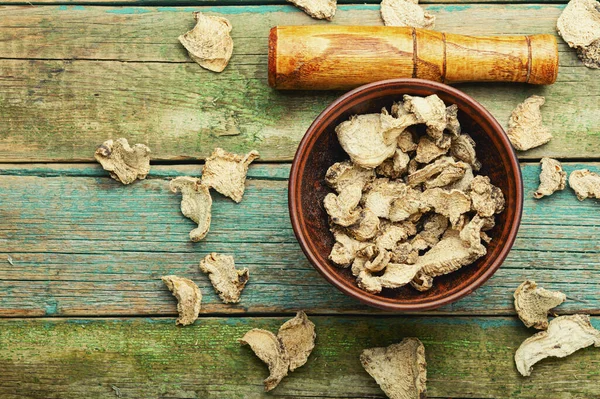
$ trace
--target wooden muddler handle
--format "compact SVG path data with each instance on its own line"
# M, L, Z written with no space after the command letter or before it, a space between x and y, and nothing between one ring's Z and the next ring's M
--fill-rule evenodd
M278 26L271 29L269 40L269 85L278 89L347 89L378 80L413 77L448 83L473 81L520 82L535 84L551 84L555 82L558 71L558 52L554 35L474 37L406 27L362 26L315 26Z

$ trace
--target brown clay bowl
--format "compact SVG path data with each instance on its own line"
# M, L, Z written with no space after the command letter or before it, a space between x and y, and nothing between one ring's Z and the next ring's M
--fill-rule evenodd
M289 184L289 209L293 229L303 251L312 265L333 285L346 294L374 307L396 311L419 311L432 309L449 304L471 293L491 277L504 261L514 242L520 224L523 202L522 178L519 163L506 134L494 117L480 104L464 93L447 85L419 79L393 79L367 84L347 93L335 101L320 114L309 128L299 145L291 169ZM328 227L328 217L323 205L323 199L331 190L324 181L325 172L332 164L349 158L339 144L334 128L354 114L376 113L401 98L403 94L423 96L437 94L447 105L456 104L459 108L459 119L463 132L469 133L475 141L477 154L483 165L480 173L489 176L493 184L501 188L506 200L506 208L504 212L496 216L496 227L487 233L494 239L487 246L487 255L453 273L435 278L433 288L425 292L418 292L409 285L395 290L385 289L378 295L367 293L359 288L350 270L337 267L327 258L335 241Z

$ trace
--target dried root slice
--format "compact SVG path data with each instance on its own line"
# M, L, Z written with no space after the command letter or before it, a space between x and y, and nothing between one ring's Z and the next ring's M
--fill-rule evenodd
M450 147L452 141L450 136L444 135L438 145L427 136L423 136L419 141L418 146L416 152L415 160L420 163L429 163L442 155L445 155Z
M515 357L515 361L518 371L524 376L530 376L533 366L542 359L549 357L555 357L562 358L571 354L580 349L593 345L600 348L600 332L591 326L589 315L576 314L576 315L557 317L550 322L547 331L542 331L525 340L516 352Z
M381 15L385 25L388 26L405 26L417 28L433 29L436 17L424 11L418 4L418 0L383 0L381 3Z
M433 209L437 213L449 218L452 227L457 227L461 223L463 214L471 210L471 200L467 194L457 190L446 191L440 188L434 188L423 191L422 198L424 203Z
M390 399L417 399L426 397L426 381L427 377L426 370L425 348L418 338L405 338L398 344L391 345L385 348L376 348L366 349L361 353L360 360L364 368L375 380Z
M387 178L377 178L367 186L367 191L362 199L365 209L369 209L371 211L377 216L381 218L388 218L390 213L392 202L406 194L408 188L405 184L399 181L391 181Z
M161 279L176 298L178 302L177 309L179 317L176 321L177 325L187 326L193 324L198 317L201 307L202 295L197 285L192 281L186 278L183 278L173 275L163 276Z
M416 150L418 146L414 139L413 134L410 129L406 129L398 136L397 141L397 145L400 150L405 153ZM403 108L400 109L404 110Z
M336 0L286 0L301 9L307 14L312 17L316 19L323 19L331 21L335 15L336 9Z
M422 198L422 193L409 187L404 195L393 200L390 206L388 218L393 222L398 222L408 220L413 222L419 219L422 213L429 211L430 209L424 202Z
M355 224L351 226L347 229L350 234L356 239L360 241L364 241L368 240L372 238L379 232L380 228L380 221L376 214L368 209L364 209L361 213L359 221Z
M243 345L249 345L258 358L262 361L267 364L270 374L264 381L264 388L267 392L275 388L284 377L287 376L290 364L289 356L285 347L280 339L269 331L260 329L252 329L246 333L240 341Z
M407 178L407 183L411 186L416 186L423 183L426 188L442 187L448 185L461 179L469 167L469 165L463 162L455 162L453 158L449 157L442 157L434 162L410 174Z
M566 172L563 171L561 163L555 159L544 157L541 161L540 185L533 195L537 200L545 196L549 196L556 192L564 189L566 185Z
M404 152L400 149L397 149L392 157L387 159L380 165L375 169L378 175L393 179L397 179L403 176L407 171L408 165L410 161L409 155Z
M196 21L196 25L193 29L182 35L178 39L188 52L191 58L203 68L216 72L222 72L228 63L233 51L233 41L230 35L232 27L229 21L223 17L211 16L206 15L200 12L194 12L193 15Z
M368 183L375 179L375 174L373 169L367 169L354 165L349 161L345 161L336 163L329 168L326 173L325 180L328 185L339 193L348 186L360 183L362 184L362 189Z
M489 177L480 175L474 178L471 183L471 188L470 195L472 202L473 209L482 217L489 217L494 215L503 211L505 207L505 200L502 191L497 187L491 184Z
M114 140L108 140L98 147L95 153L95 158L102 166L105 170L109 171L111 177L116 180L124 184L129 184L138 179L145 179L150 170L150 150L146 145L140 144L136 144L132 147L129 146L128 142L124 137Z
M198 227L190 232L190 238L192 242L197 242L203 239L210 230L212 201L208 187L201 182L201 180L191 177L178 177L170 181L170 190L175 193L179 191L182 192L181 211L184 215L198 224Z
M435 213L426 217L423 223L422 229L411 241L411 245L418 250L425 250L432 247L439 242L441 236L445 233L449 225L448 217Z
M356 257L358 252L368 246L370 244L363 242L361 242L351 237L339 229L334 228L332 231L336 241L328 258L337 265L341 267L346 267L350 266Z
M360 272L357 278L358 286L365 291L376 294L381 292L383 288L388 288L393 289L402 287L410 283L422 267L418 264L401 264L389 263L385 269L385 272L380 276L372 275L370 270L366 269Z
M433 284L433 277L426 274L421 271L419 271L410 283L412 287L421 292L424 292L432 288Z
M446 108L446 131L450 132L454 137L458 137L461 133L461 128L460 123L458 120L458 107L455 103Z
M316 333L314 324L308 318L304 311L299 311L295 317L285 322L280 328L278 333L278 337L285 347L289 357L289 371L293 371L306 363L315 345Z
M550 141L552 136L548 128L543 126L540 108L545 102L545 98L541 96L533 95L517 106L513 111L509 120L507 134L514 148L518 150L523 151L543 145Z
M569 185L575 192L579 200L582 201L587 198L600 198L600 175L597 174L586 169L572 171L569 177Z
M439 141L443 139L443 133L447 126L448 119L446 112L446 107L444 103L436 94L425 97L421 97L406 95L404 95L404 106L405 110L413 114L417 117L418 123L423 123L427 126L426 133L439 145Z
M361 217L360 209L356 209L362 197L362 191L361 184L359 183L345 188L337 195L330 193L324 198L324 206L333 223L346 227L357 223Z
M514 293L514 305L519 317L527 327L532 327L544 330L548 328L548 321L547 317L550 310L565 301L566 297L564 293L557 291L549 291L537 286L535 281L527 280L518 287Z
M234 260L232 256L215 253L211 253L201 261L199 266L202 272L207 273L212 284L216 292L224 303L238 303L240 298L241 293L249 279L249 272L247 268L236 270Z
M474 171L478 171L481 167L481 163L477 160L475 148L476 145L474 140L467 134L462 134L452 139L450 150L451 155L457 159L466 163L470 165Z
M390 223L388 222L381 225L380 233L375 240L376 247L391 250L397 246L400 242L404 241L409 237L415 235L417 232L416 225L410 222L396 223Z
M213 188L220 193L232 199L238 203L242 200L245 188L246 175L247 175L249 164L259 157L258 151L252 151L243 156L227 152L220 148L216 148L211 155L206 161L202 174L202 182L206 185Z
M571 0L567 5L557 21L557 28L559 33L569 46L577 49L578 56L583 62L585 66L592 68L600 68L600 7L597 1L593 0Z

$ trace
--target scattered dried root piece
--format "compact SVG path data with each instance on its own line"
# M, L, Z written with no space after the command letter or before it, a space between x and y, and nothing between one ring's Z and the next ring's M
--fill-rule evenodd
M354 165L349 161L345 161L336 163L329 168L326 173L325 180L328 185L339 193L345 188L360 182L363 188L368 183L375 179L375 174L373 169L366 169L356 165Z
M449 131L454 137L458 137L461 133L461 128L460 123L458 120L458 107L455 103L446 108L446 131Z
M191 58L203 68L216 72L222 72L227 65L231 57L233 49L233 41L230 35L232 27L229 21L222 17L206 15L200 12L194 12L193 15L196 21L196 25L193 29L182 35L178 39L188 52Z
M357 223L361 217L360 209L356 209L362 197L362 188L360 183L359 183L345 187L338 195L332 193L328 193L324 200L324 206L333 223L346 227Z
M212 201L208 187L203 184L200 179L185 176L173 179L170 183L170 190L176 194L180 190L182 194L181 209L182 214L197 223L198 227L190 232L190 238L193 242L197 242L203 239L210 230Z
M259 153L254 150L243 156L227 152L220 148L216 148L211 155L206 161L202 174L202 182L206 185L213 188L220 193L232 199L238 203L242 200L245 188L246 175L247 175L249 164L259 157Z
M600 175L597 174L586 169L572 171L569 177L569 185L575 192L579 200L582 201L587 198L600 198Z
M240 298L241 293L249 279L249 272L247 268L236 270L234 260L232 256L215 253L211 253L201 261L199 266L202 272L207 273L212 284L216 292L224 303L238 303Z
M585 66L592 68L600 68L600 7L597 1L593 0L571 0L567 5L557 21L557 28L559 33L569 46L577 49L577 53L579 57L583 62Z
M269 391L275 388L284 377L288 375L288 370L293 371L305 364L315 345L316 334L315 329L315 325L309 320L304 312L301 311L297 313L296 317L284 323L280 328L277 336L268 331L260 329L253 329L247 332L240 341L243 345L249 345L256 355L268 366L270 374L268 378L264 380L265 391Z
M518 150L523 151L543 145L550 141L552 136L548 128L543 126L540 108L545 102L545 98L541 96L533 95L517 106L513 111L509 120L507 134L514 148Z
M185 326L193 324L197 318L201 308L202 295L197 285L192 281L186 278L183 278L174 275L164 276L161 279L176 298L178 302L177 309L180 317L176 320L176 324Z
M341 267L346 267L350 266L356 257L358 252L370 244L363 242L361 242L351 237L339 229L335 228L332 231L336 241L328 258L337 265Z
M330 21L332 20L335 14L336 10L336 0L286 0L293 4L301 9L307 14L312 17L316 19L324 19Z
M414 139L413 134L410 129L406 129L398 136L397 141L397 146L402 152L407 153L411 151L415 151L417 148L417 144Z
M115 140L108 140L98 147L95 153L95 158L102 166L105 170L109 171L111 177L116 180L124 184L129 184L138 179L145 179L150 170L150 150L146 145L140 144L136 144L132 147L130 147L126 138L120 138Z
M471 183L471 187L470 196L472 201L473 207L477 214L483 217L489 217L494 215L503 211L505 207L505 200L502 191L497 187L491 184L489 177L480 175L474 178Z
M474 171L478 171L481 167L481 163L477 160L475 148L476 145L474 140L467 134L462 134L452 139L450 150L451 155L456 158L470 165Z
M415 222L421 217L422 213L429 211L430 209L424 202L422 198L422 193L412 188L408 187L405 194L393 200L390 207L388 218L393 222L398 222L407 220Z
M514 305L519 317L527 327L532 327L544 330L548 328L548 321L547 317L550 310L565 301L566 295L558 291L549 291L537 286L536 281L527 280L518 287L514 293Z
M457 227L461 222L462 215L471 210L471 200L467 194L457 190L446 191L440 188L433 188L423 192L422 197L423 201L437 213L449 218L450 222L453 227Z
M563 190L566 185L566 172L563 171L561 163L555 159L544 157L541 161L540 185L533 195L537 200L545 196L550 196L556 191Z
M405 26L417 28L433 29L436 17L424 11L418 4L418 0L383 0L381 3L381 15L385 25L388 26Z
M427 377L426 370L425 348L418 338L405 338L398 344L394 344L384 348L376 348L366 349L361 353L360 360L364 368L375 380L390 399L417 399L426 397L426 381Z
M571 354L580 349L593 345L600 348L600 332L591 326L589 315L576 314L568 316L559 316L550 321L547 331L542 331L525 340L516 352L515 357L515 361L518 371L524 376L530 376L533 366L542 359L549 357L555 357L562 358Z

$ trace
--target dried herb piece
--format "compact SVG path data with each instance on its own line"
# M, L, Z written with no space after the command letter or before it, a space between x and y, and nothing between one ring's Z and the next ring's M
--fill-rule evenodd
M387 177L393 179L397 179L403 176L407 172L408 164L410 161L410 157L405 152L398 148L392 157L387 159L380 165L376 169L377 175Z
M360 272L357 278L358 286L364 290L371 293L380 293L383 287L393 289L402 287L410 283L421 269L421 265L417 264L401 264L389 263L386 265L385 272L380 276L372 275L370 271L366 269Z
M375 213L368 209L361 210L360 218L357 223L351 226L347 229L350 234L356 239L362 241L368 240L372 238L379 232L380 228L380 221Z
M566 185L566 172L563 171L561 163L555 159L544 157L541 161L540 185L533 195L537 200L545 196L549 196L556 192L564 189Z
M240 298L241 293L249 279L249 272L247 268L239 270L235 269L234 257L216 253L211 253L204 258L200 263L200 268L202 272L207 273L212 284L216 292L224 303L238 303Z
M443 157L438 159L434 162L408 175L407 182L411 186L416 186L423 183L426 188L432 188L445 186L454 182L462 178L469 167L466 163L460 161L456 162L452 157Z
M439 141L443 139L443 133L448 124L447 112L445 104L437 95L434 94L426 97L421 97L406 95L404 95L404 107L406 111L415 115L417 119L418 123L423 123L427 126L426 133L439 145Z
M477 160L475 148L476 145L474 140L467 134L460 134L452 139L452 142L450 148L450 152L453 157L470 165L474 171L478 171L481 167L481 163Z
M353 164L349 161L345 161L336 163L329 168L326 173L325 180L328 185L339 193L345 188L360 182L362 185L361 190L368 183L375 179L375 174L373 169L367 169Z
M173 179L170 183L170 190L176 194L179 190L182 194L181 207L182 214L197 223L198 227L190 232L190 238L193 242L197 242L203 239L210 229L212 200L207 186L203 184L200 179L185 176Z
M336 0L286 0L301 9L307 14L312 17L316 19L324 19L330 21L332 20L335 14L336 10Z
M470 196L472 201L473 207L477 214L483 217L489 217L494 215L503 211L505 206L505 200L502 191L491 183L489 177L480 175L474 178L471 183L471 187Z
M324 206L333 223L346 227L357 223L361 217L361 211L357 208L362 196L362 191L361 184L357 183L346 187L337 195L330 193L324 198Z
M360 360L364 368L375 380L390 399L417 399L426 397L426 383L427 375L426 368L425 349L419 338L404 338L399 344L394 344L384 348L376 348L366 349L361 353Z
M293 319L287 321L279 328L278 337L287 351L290 359L289 370L292 372L306 363L315 345L316 333L314 324L308 318L304 311L299 311Z
M543 145L550 141L552 136L548 128L543 126L540 108L545 102L545 98L541 96L533 95L517 106L513 111L509 120L507 134L514 148L518 150L523 151Z
M442 155L445 155L450 147L451 141L450 136L444 135L438 144L431 140L431 138L427 136L424 136L420 138L416 152L415 160L420 163L429 163Z
M399 181L392 181L387 178L377 178L372 183L368 184L362 200L365 208L370 210L377 216L383 218L388 218L392 202L398 198L403 196L407 191L407 186L403 183Z
M519 317L527 327L532 327L544 330L548 328L548 312L553 308L565 301L566 295L558 291L549 291L537 286L536 282L531 280L527 280L518 287L514 293L514 305Z
M590 68L600 68L600 7L597 1L593 0L571 0L567 5L558 19L557 24L558 32L570 47L577 49L577 54L584 65Z
M102 166L105 170L109 171L111 177L116 180L124 184L129 184L138 179L145 179L150 170L150 150L146 145L140 144L136 144L132 147L130 147L126 138L120 138L113 141L112 139L106 141L98 147L95 153L95 158Z
M417 28L433 29L436 17L424 11L418 4L418 0L383 0L381 3L381 15L385 25L388 26L405 26Z
M555 357L562 358L571 354L580 349L593 345L600 348L600 332L592 327L589 315L576 314L569 316L560 316L555 318L549 323L547 331L542 331L525 340L520 346L516 352L515 357L515 361L518 371L524 376L530 376L533 366L542 359L549 357Z
M187 50L191 58L203 68L216 72L222 72L227 65L231 57L233 49L233 41L230 35L232 27L229 21L222 17L206 15L200 12L194 12L193 14L196 24L194 28L178 38L181 43Z
M357 252L365 248L368 244L364 242L361 242L351 237L344 232L337 228L333 228L332 231L336 241L328 258L337 265L341 267L347 267L351 265L357 254Z
M163 276L161 279L176 298L178 302L177 309L180 317L176 320L176 324L184 326L193 324L197 318L201 308L202 295L197 285L191 280L173 275Z
M600 198L600 175L597 174L586 169L572 171L569 177L569 185L575 192L579 200L582 201L587 198Z
M253 150L243 156L225 151L217 147L206 161L202 174L202 183L213 188L221 194L230 198L238 203L242 200L245 188L246 175L247 175L249 164L259 157L259 153Z
M461 216L471 210L471 199L464 192L456 190L447 191L440 188L435 188L424 191L422 195L423 201L437 213L449 218L450 222L453 227L457 227L461 222Z

